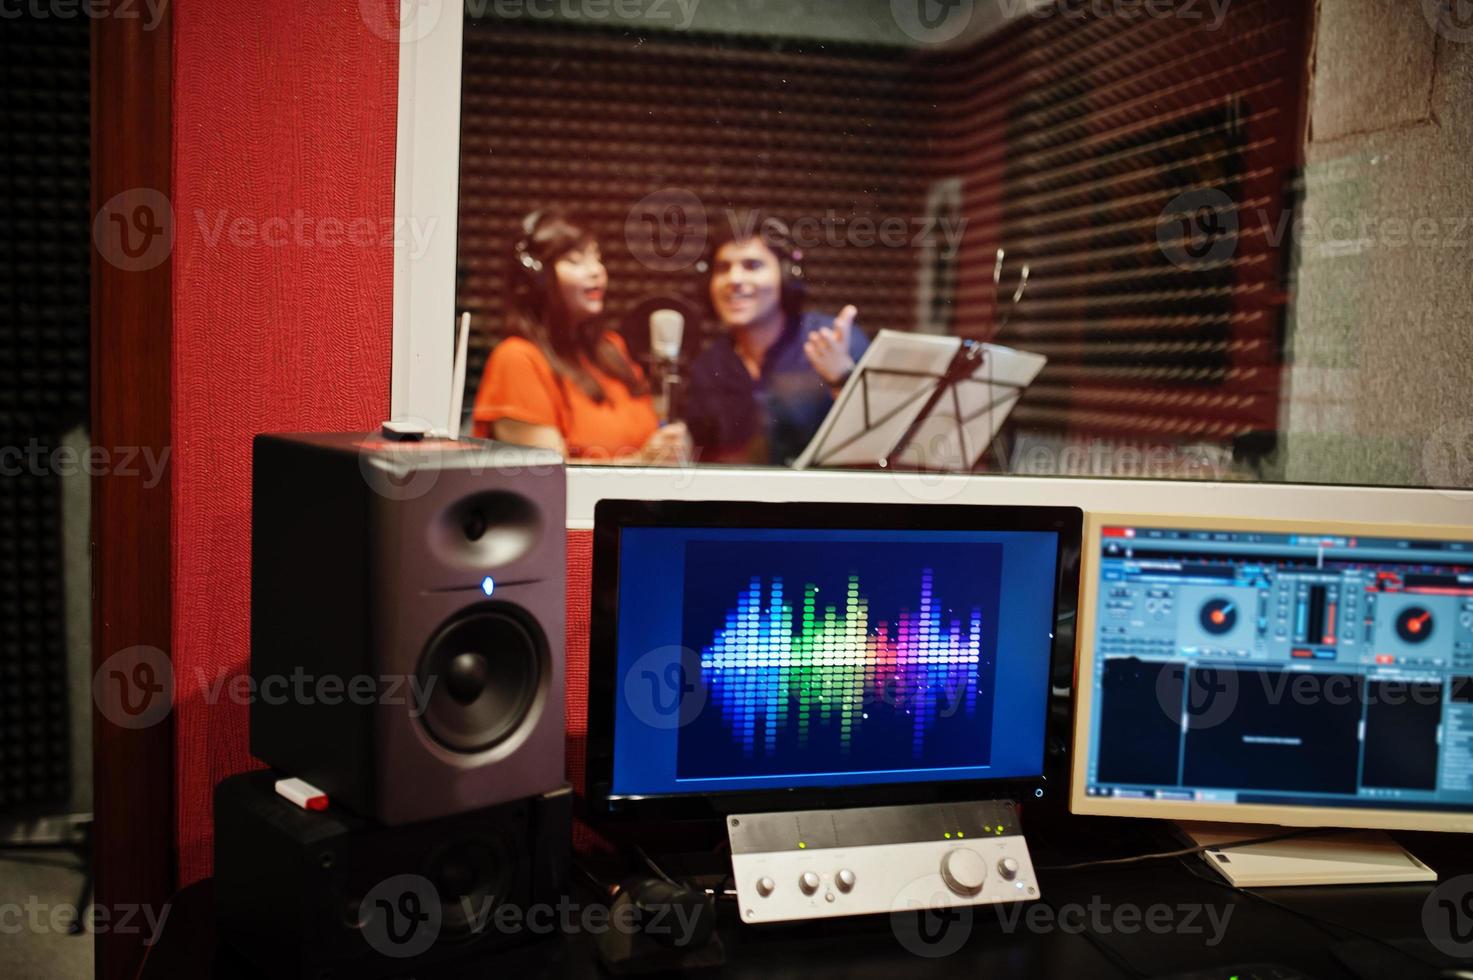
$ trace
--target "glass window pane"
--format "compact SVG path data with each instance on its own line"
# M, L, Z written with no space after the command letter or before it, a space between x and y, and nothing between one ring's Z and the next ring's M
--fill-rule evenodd
M475 324L466 403L477 434L551 445L584 462L795 465L830 465L1012 473L1447 486L1473 486L1473 423L1462 406L1473 345L1468 225L1473 185L1457 177L1468 130L1467 46L1455 10L1412 11L1389 26L1365 4L1316 9L1310 2L982 3L763 0L744 4L529 2L466 4L458 300Z

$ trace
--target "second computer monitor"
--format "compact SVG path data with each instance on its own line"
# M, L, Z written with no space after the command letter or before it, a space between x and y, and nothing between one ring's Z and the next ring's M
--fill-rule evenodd
M1193 820L1473 831L1473 529L1091 514L1085 541L1072 805L1076 812Z

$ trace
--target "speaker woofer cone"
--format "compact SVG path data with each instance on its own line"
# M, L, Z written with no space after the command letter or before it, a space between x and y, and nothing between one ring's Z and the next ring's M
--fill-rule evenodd
M418 675L420 690L431 691L421 721L437 742L455 751L469 753L484 751L507 739L523 725L534 704L549 656L545 635L528 613L507 603L481 604L452 619L433 636L420 660Z
M506 841L494 835L483 839L463 841L443 847L430 857L424 872L437 891L442 911L442 929L445 936L452 939L468 936L479 926L489 928L490 918L512 892L516 881L518 858Z

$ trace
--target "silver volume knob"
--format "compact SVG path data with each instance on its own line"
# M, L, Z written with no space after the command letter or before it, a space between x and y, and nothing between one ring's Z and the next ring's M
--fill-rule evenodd
M960 896L969 897L979 894L985 882L987 873L987 864L974 850L959 847L950 851L943 857L940 870L943 880L949 889Z
M1020 867L1016 859L1009 857L1004 857L999 861L997 866L999 874L1006 880L1011 881L1017 876Z
M821 884L819 876L813 872L809 871L803 873L800 878L799 885L801 891L806 895L811 895L815 894Z
M775 883L773 879L769 877L761 877L756 884L756 889L760 897L768 897L775 889Z
M835 879L838 887L841 892L848 893L854 888L856 881L856 877L854 872L846 868L837 872Z

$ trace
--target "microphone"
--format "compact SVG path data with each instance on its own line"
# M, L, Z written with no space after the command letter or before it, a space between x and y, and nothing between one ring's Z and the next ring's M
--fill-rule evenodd
M667 423L680 416L678 398L682 381L679 372L685 322L684 316L676 310L662 309L652 313L650 317L650 344L653 372L655 376L656 408L662 423Z
M659 360L666 362L678 362L682 345L685 322L684 316L676 310L664 309L653 312L650 317L650 344L653 355Z

